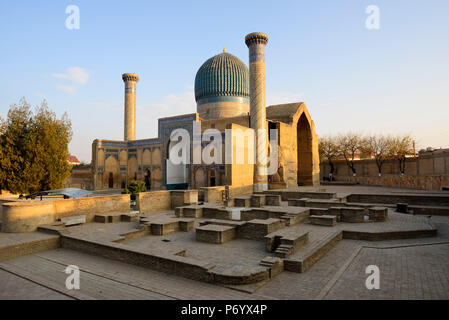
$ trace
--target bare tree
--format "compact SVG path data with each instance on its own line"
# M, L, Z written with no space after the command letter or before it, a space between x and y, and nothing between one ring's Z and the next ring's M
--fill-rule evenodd
M337 138L337 142L339 154L343 156L345 160L347 165L351 170L354 176L357 174L354 161L357 155L361 153L363 138L361 134L348 132L350 133L340 134Z
M399 169L402 176L405 172L405 168L406 158L409 156L415 155L414 144L414 140L411 135L406 134L401 136L397 136L391 139L389 148L388 153L391 158L397 160L399 165Z
M322 162L328 162L328 163L330 167L330 174L332 174L333 175L335 168L333 161L338 157L339 153L337 142L335 138L330 136L325 136L321 138L320 137L318 146L319 150L320 160Z
M384 163L389 157L389 149L392 142L392 138L388 136L380 135L371 135L363 138L362 149L361 147L363 153L372 156L374 156L378 170L379 176L383 175L382 174L382 167Z

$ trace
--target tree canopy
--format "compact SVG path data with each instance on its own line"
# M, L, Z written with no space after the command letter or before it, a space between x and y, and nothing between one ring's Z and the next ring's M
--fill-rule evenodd
M69 156L68 144L71 140L72 135L71 122L65 112L59 120L54 112L49 109L45 100L34 111L23 97L18 104L11 105L6 119L0 119L0 190L7 190L13 193L25 193L62 188L71 171L71 167L67 160Z
M401 173L404 174L405 168L406 158L410 156L415 156L415 145L414 138L408 134L393 136L381 134L374 134L365 136L359 133L354 133L350 132L333 136L325 136L319 139L319 146L320 162L328 162L330 166L330 172L333 173L335 168L334 163L336 159L343 158L354 175L357 174L355 165L356 159L367 158L375 160L380 176L382 173L382 167L386 160L397 160Z

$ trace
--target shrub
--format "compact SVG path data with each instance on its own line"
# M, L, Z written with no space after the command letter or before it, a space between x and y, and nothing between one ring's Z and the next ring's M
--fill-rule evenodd
M137 193L146 191L146 187L144 182L143 181L139 181L133 180L128 184L124 190L122 190L122 194L130 194L131 196L131 200L136 200L136 197Z

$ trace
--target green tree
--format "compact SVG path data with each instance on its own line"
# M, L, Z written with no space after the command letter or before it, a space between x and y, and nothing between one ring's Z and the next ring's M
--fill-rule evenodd
M0 187L13 193L29 193L44 190L62 188L71 171L71 167L67 160L69 155L68 146L72 136L71 123L66 113L58 120L56 114L48 108L46 101L42 102L41 106L33 113L29 105L23 97L19 103L11 106L6 120L0 120L0 152L1 156L0 161Z
M134 180L130 182L124 190L122 190L122 194L130 194L131 196L131 200L136 200L136 197L137 193L142 192L146 192L146 187L144 182L142 181L140 181Z

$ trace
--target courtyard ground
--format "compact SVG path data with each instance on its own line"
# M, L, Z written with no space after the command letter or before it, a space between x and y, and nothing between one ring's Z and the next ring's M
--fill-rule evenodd
M219 285L205 283L132 265L122 262L63 248L59 248L6 260L0 262L0 299L166 299L370 299L449 299L449 216L418 216L424 221L428 219L439 230L436 237L412 239L380 241L341 240L336 246L304 273L282 272L251 294ZM232 259L247 259L257 261L264 257L257 255L261 243L244 240L235 240L224 245L214 253L208 244L202 244L206 250L198 250L189 233L175 233L166 238L179 241L192 250L193 254L204 255L218 263ZM420 193L424 192L388 188L343 186L325 186L327 192L336 192L340 195L357 192ZM112 237L121 231L101 233L101 228L127 229L127 223L105 225L90 223L88 228L79 227L79 233L89 237L104 238ZM65 286L67 275L64 271L69 264L79 266L81 273L81 281L80 290L67 290ZM1 243L13 244L53 236L38 234L0 234ZM380 289L368 290L365 286L365 281L368 276L364 271L368 265L377 265L380 270ZM151 236L125 242L136 247L156 245ZM251 254L244 258L245 250ZM171 243L162 243L170 248ZM236 246L239 250L232 250Z

